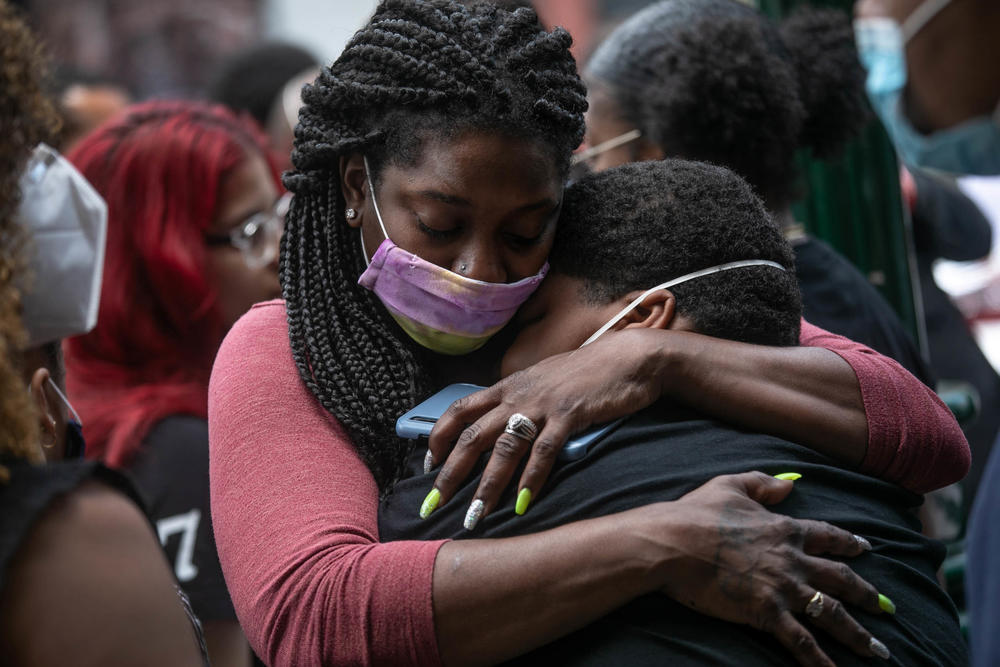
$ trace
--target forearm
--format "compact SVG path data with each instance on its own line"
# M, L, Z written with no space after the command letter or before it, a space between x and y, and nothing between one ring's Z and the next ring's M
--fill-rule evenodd
M668 518L669 502L595 520L584 521L534 535L497 540L470 540L451 542L441 548L435 563L433 585L435 623L440 653L445 665L492 664L519 655L579 628L640 595L657 589L672 552L671 529L662 525L654 532L647 528L652 512Z
M770 433L799 443L852 466L858 466L865 457L868 441L868 424L858 380L850 365L837 354L827 349L812 347L774 347L751 345L712 338L693 333L648 331L650 346L660 382L660 395L690 406L712 416L748 429Z

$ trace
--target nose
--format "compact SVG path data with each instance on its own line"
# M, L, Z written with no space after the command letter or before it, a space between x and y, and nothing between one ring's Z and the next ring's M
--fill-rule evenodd
M450 270L465 277L484 282L499 283L505 283L508 275L500 248L496 244L484 239L471 244L457 256Z

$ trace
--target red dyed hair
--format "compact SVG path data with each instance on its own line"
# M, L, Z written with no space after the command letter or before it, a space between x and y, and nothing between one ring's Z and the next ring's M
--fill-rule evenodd
M118 467L127 463L153 424L169 415L182 414L207 417L207 390L212 362L225 333L217 303L217 292L207 275L204 233L215 217L223 180L250 155L259 154L269 165L277 183L278 177L265 141L251 121L239 118L223 107L201 103L157 101L132 106L80 142L67 156L107 201L109 216L105 264L98 323L93 331L64 343L68 389L84 423L88 455Z

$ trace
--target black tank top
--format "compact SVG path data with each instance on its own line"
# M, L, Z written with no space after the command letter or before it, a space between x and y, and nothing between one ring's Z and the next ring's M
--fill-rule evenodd
M0 595L4 589L9 565L30 530L54 500L75 490L85 482L92 479L101 482L129 498L146 514L142 501L130 481L123 475L95 461L75 460L43 465L33 465L18 461L0 460L10 473L10 480L5 484L0 484ZM202 656L203 664L208 665L207 653L200 622L194 614L184 593L175 585L179 601L192 624Z

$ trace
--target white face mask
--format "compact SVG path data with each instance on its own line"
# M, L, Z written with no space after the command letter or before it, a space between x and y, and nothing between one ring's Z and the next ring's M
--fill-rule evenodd
M76 168L51 147L39 143L30 159L20 182L22 199L16 218L29 235L29 258L26 278L22 280L23 321L32 347L63 338L88 332L96 325L100 297L107 228L107 206L103 199Z
M634 300L586 340L580 347L585 346L593 342L609 330L630 312L643 302L645 298L656 291L669 288L685 282L724 271L753 266L769 266L786 272L786 268L772 260L757 260L742 260L718 265L683 275L661 284L646 291Z

